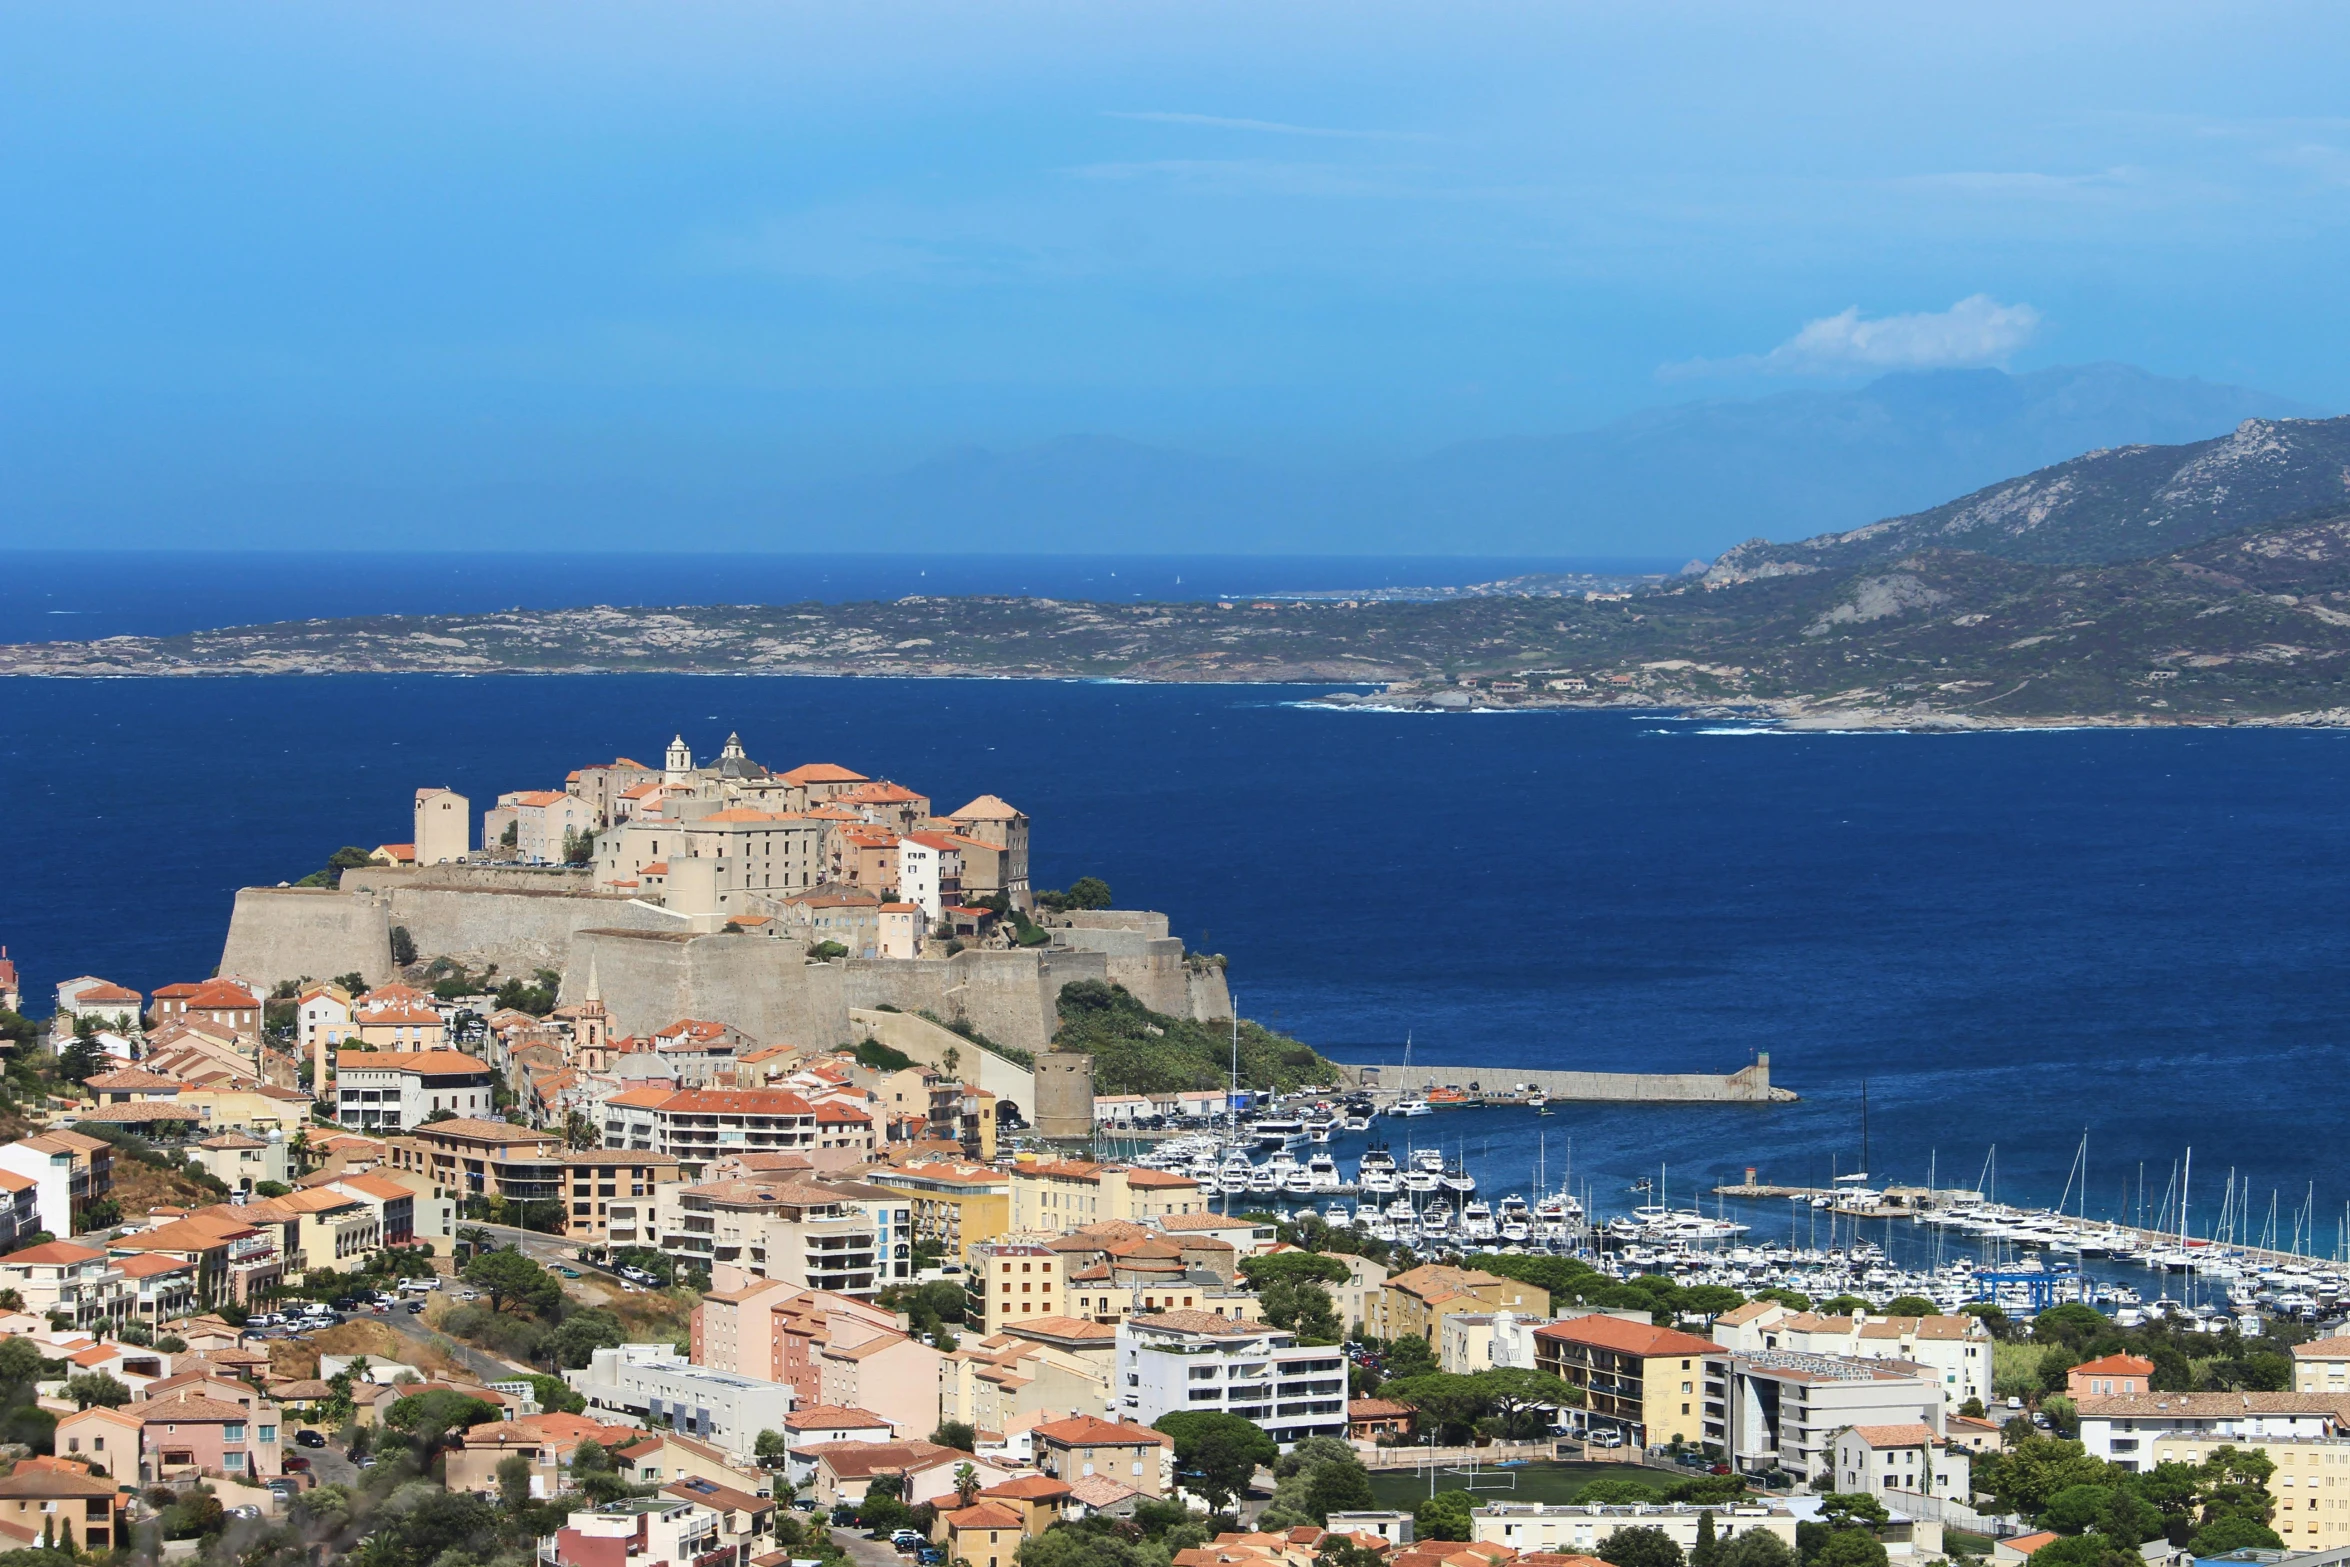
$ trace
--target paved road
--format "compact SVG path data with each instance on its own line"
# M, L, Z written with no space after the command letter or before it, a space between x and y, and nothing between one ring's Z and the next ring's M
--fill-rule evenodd
M387 1316L374 1319L383 1322L401 1337L430 1346L454 1359L487 1382L512 1379L533 1372L536 1368L519 1365L430 1328L421 1317L397 1308Z
M910 1559L901 1555L885 1541L876 1541L855 1530L834 1528L828 1531L834 1542L846 1552L858 1567L905 1567Z

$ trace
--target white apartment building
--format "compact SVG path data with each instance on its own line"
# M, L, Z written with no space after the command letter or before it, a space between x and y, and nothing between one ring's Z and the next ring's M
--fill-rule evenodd
M815 1108L798 1094L782 1089L669 1089L647 1085L614 1095L604 1102L603 1147L670 1153L693 1170L727 1153L812 1149L819 1143Z
M390 1052L342 1051L335 1056L336 1119L347 1130L396 1131L415 1128L436 1111L445 1110L462 1117L494 1119L494 1071L486 1061L452 1049Z
M1701 1517L1710 1513L1718 1542L1761 1531L1778 1537L1791 1552L1795 1549L1798 1518L1783 1507L1769 1504L1705 1507L1677 1504L1669 1506L1583 1506L1567 1504L1497 1503L1473 1510L1472 1538L1475 1543L1500 1545L1525 1553L1543 1552L1587 1556L1596 1553L1621 1528L1639 1528L1661 1530L1686 1552L1698 1542Z
M120 1269L104 1253L61 1241L53 1241L0 1256L0 1285L14 1290L23 1298L25 1311L43 1316L55 1313L70 1318L75 1328L104 1330L120 1323L131 1309L133 1292Z
M344 990L332 985L314 984L300 991L296 1005L297 1039L305 1053L317 1046L338 1047L357 1038L351 998Z
M1833 1465L1832 1438L1849 1426L1924 1424L1938 1435L1944 1430L1944 1405L1939 1378L1929 1369L1894 1361L1870 1361L1781 1350L1729 1354L1723 1362L1709 1362L1705 1391L1707 1440L1721 1443L1735 1469L1757 1473L1775 1466L1808 1479L1825 1479Z
M2079 1437L2088 1455L2134 1472L2165 1462L2199 1462L2213 1446L2235 1442L2312 1440L2343 1435L2348 1428L2341 1397L2305 1392L2150 1393L2078 1399Z
M55 1031L69 1037L74 1024L85 1018L94 1020L101 1025L125 1032L136 1031L142 1023L145 999L142 993L87 974L61 982L56 988Z
M1236 1414L1267 1430L1285 1448L1313 1436L1346 1437L1348 1387L1347 1363L1337 1347L1301 1347L1287 1331L1194 1310L1127 1318L1118 1325L1112 1414L1129 1423L1148 1427L1165 1414L1190 1410Z
M899 1217L889 1234L907 1245L906 1273L896 1273L862 1198L806 1179L780 1182L732 1181L661 1186L652 1205L658 1239L649 1242L669 1256L714 1270L727 1266L752 1276L861 1299L872 1297L883 1284L911 1276L910 1219ZM892 1214L910 1214L910 1202L893 1194L881 1194L898 1205Z
M1967 1506L1971 1500L1971 1458L1963 1448L1947 1447L1929 1426L1915 1422L1888 1426L1858 1425L1837 1433L1833 1445L1833 1490L1840 1493L1903 1493L1926 1496Z
M789 1385L696 1365L677 1355L671 1343L639 1343L595 1350L588 1367L564 1372L565 1380L582 1395L591 1411L619 1412L646 1424L661 1419L679 1433L721 1447L737 1463L750 1463L760 1430L784 1431L793 1404Z
M1992 1396L1992 1340L1987 1328L1974 1316L1888 1317L1857 1313L1845 1317L1793 1311L1777 1302L1754 1301L1717 1318L1711 1337L1729 1350L1751 1353L1779 1350L1861 1359L1898 1361L1927 1368L1936 1374L1942 1386L1946 1414L1955 1412L1970 1399L1979 1399L1988 1407Z
M928 920L936 922L950 901L960 903L962 856L945 834L920 833L903 837L898 845L899 897L920 907Z

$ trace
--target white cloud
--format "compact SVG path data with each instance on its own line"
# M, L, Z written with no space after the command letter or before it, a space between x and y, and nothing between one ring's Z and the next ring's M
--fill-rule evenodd
M1726 374L1825 375L1873 371L1912 370L2003 364L2034 338L2044 318L2030 304L2003 304L1984 293L1962 299L1946 310L1867 318L1855 307L1808 322L1795 335L1766 354L1740 356L1725 360L1695 360L1660 368L1659 375L1667 380Z

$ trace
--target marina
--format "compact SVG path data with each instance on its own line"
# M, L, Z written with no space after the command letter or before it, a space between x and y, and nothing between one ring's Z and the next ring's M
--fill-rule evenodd
M2317 1322L2350 1306L2350 1263L2313 1254L2314 1192L2294 1211L2274 1200L2258 1212L2244 1184L2230 1171L2208 1231L2197 1234L2191 1204L2192 1154L2180 1162L2150 1224L2092 1217L2074 1179L2055 1208L2026 1207L1994 1200L1996 1153L1986 1158L1981 1185L1873 1184L1865 1170L1836 1175L1827 1186L1765 1183L1755 1169L1673 1200L1670 1169L1604 1184L1574 1170L1571 1139L1536 1128L1534 1165L1521 1174L1502 1170L1487 1135L1544 1115L1548 1105L1525 1099L1475 1115L1441 1114L1416 1094L1380 1105L1370 1097L1285 1106L1273 1113L1097 1151L1197 1178L1223 1211L1304 1215L1420 1255L1547 1254L1574 1257L1615 1280L1662 1274L1681 1286L1723 1285L1749 1296L1772 1290L1880 1310L1901 1299L1923 1300L1945 1314L1982 1302L2020 1316L2073 1300L2110 1312L2123 1327L2165 1317L2187 1328L2260 1330L2264 1318ZM2086 1168L2086 1145L2075 1156L2075 1177Z

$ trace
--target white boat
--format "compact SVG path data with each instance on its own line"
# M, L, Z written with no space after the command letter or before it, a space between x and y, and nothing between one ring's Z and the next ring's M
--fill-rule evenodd
M1303 1121L1294 1117L1273 1117L1257 1120L1248 1129L1253 1140L1260 1147L1285 1149L1305 1141L1307 1134Z
M1499 1238L1499 1228L1489 1205L1480 1200L1472 1200L1463 1207L1460 1214L1460 1231L1464 1240L1473 1242L1494 1240Z
M1279 1189L1280 1177L1270 1169L1260 1167L1252 1172L1247 1184L1247 1191L1253 1195L1271 1195Z
M1475 1178L1467 1172L1464 1164L1456 1161L1444 1167L1440 1180L1444 1189L1458 1197L1466 1197L1474 1194L1477 1188Z
M1424 1148L1411 1151L1409 1161L1412 1168L1438 1174L1443 1173L1445 1162L1441 1150L1436 1148Z
M1317 1152L1310 1156L1304 1168L1315 1190L1335 1190L1343 1184L1339 1168L1335 1159L1327 1153Z
M1439 1173L1422 1168L1416 1167L1402 1174L1403 1189L1407 1192L1422 1195L1433 1195L1442 1189L1442 1178Z
M1413 1098L1401 1101L1386 1113L1393 1116L1411 1118L1434 1115L1433 1107L1424 1099Z
M1317 1193L1318 1188L1312 1174L1305 1167L1296 1167L1285 1172L1280 1178L1280 1189L1286 1196L1311 1197Z
M1350 1133L1367 1132L1370 1126L1370 1115L1349 1113L1344 1120L1344 1130Z
M1390 1196L1399 1190L1400 1182L1398 1175L1392 1169L1361 1172L1358 1176L1358 1185L1365 1196Z

